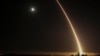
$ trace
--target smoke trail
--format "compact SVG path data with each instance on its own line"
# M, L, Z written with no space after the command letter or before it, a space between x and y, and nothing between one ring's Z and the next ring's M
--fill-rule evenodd
M67 14L62 6L58 0L56 0L58 4L65 16L70 26L75 37L75 41L76 40L79 51L79 54L82 55L83 53L79 40L74 28Z

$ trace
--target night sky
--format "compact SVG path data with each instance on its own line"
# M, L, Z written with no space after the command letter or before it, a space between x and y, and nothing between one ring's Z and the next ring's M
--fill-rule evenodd
M2 32L0 39L0 51L30 51L34 52L36 51L41 52L39 51L48 52L75 52L77 51L77 47L76 42L73 35L68 23L67 21L66 23L66 19L59 7L55 0L11 0L0 0L0 12L1 34ZM87 52L100 52L100 16L100 2L95 0L75 0L60 0L61 3L68 14L73 24L78 35L82 46L84 51ZM33 6L35 9L35 11L33 12L30 10Z

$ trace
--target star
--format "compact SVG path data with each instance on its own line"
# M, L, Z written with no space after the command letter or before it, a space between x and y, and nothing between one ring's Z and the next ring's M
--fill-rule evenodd
M35 8L31 8L32 13L34 10L35 12Z

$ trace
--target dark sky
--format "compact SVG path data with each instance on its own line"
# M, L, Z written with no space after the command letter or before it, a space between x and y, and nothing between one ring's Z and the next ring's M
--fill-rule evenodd
M65 17L57 4L55 0L11 0L0 0L0 12L1 10L0 14L1 32L2 33L0 39L0 50L3 51L39 51L55 51L62 52L60 51L67 52L73 52L77 51L77 46L74 37L70 28L67 21L66 23L66 21ZM100 52L100 24L100 2L95 0L75 0L60 0L61 3L65 9L69 16L76 30L80 40L82 46L84 51L87 52ZM32 6L33 7L37 10L35 12L31 12L30 10Z

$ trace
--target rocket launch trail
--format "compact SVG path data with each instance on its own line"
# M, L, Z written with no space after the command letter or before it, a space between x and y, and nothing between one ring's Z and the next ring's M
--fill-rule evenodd
M67 14L62 6L59 1L60 0L56 0L57 3L61 9L65 16L71 28L75 38L78 48L79 54L82 55L83 53L83 51L81 47L80 42L77 35L75 30Z

